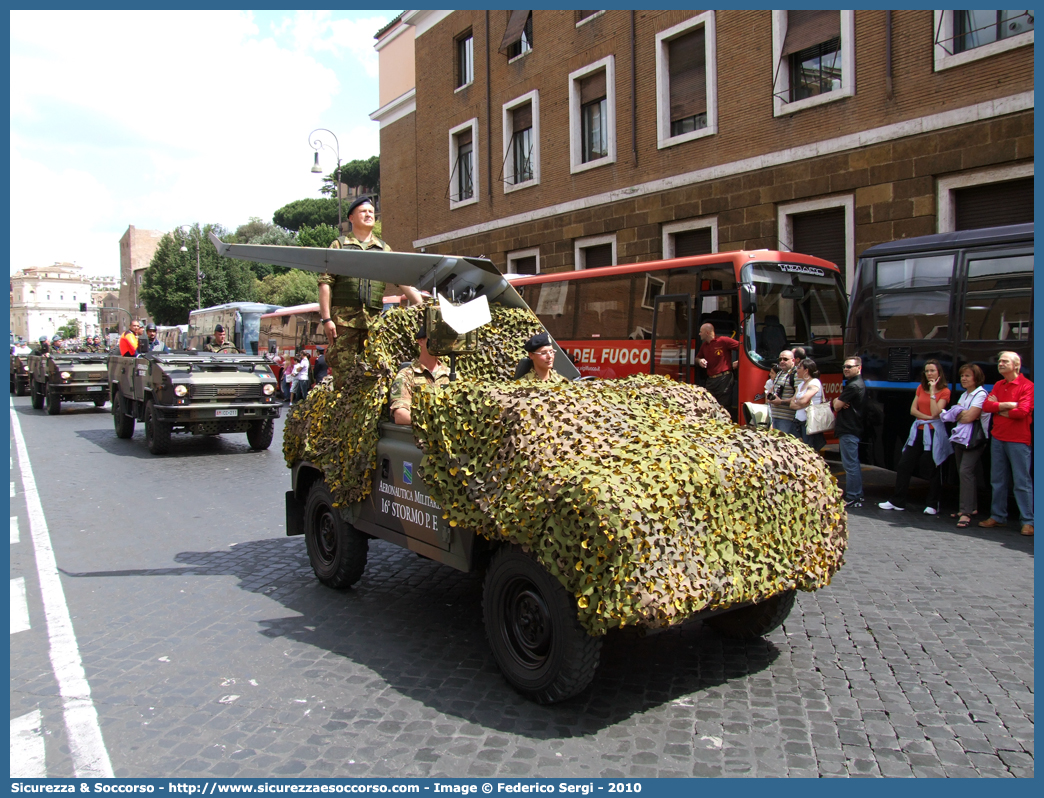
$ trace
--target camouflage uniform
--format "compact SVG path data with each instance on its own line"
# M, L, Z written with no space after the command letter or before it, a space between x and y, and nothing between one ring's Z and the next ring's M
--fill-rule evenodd
M320 284L329 284L331 288L330 317L335 324L337 338L326 349L326 361L337 385L341 384L345 374L363 348L370 323L382 310L386 282L339 276L322 272L317 279ZM391 248L374 234L366 244L350 233L341 248L367 251L372 250L391 252Z
M532 369L519 378L519 381L537 382L541 382L534 368ZM568 381L563 376L553 369L549 373L546 382L553 383Z
M413 392L416 387L424 385L434 385L443 387L449 384L449 368L440 362L435 368L433 372L429 372L417 359L399 371L393 381L389 393L389 413L394 419L394 410L399 409L410 410Z

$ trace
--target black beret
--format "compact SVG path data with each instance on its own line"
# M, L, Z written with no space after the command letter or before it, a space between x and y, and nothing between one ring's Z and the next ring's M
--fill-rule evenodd
M427 338L428 336L426 326L422 324L418 330L415 336L415 340L419 340L423 338Z
M361 205L367 203L373 204L372 199L368 196L361 196L357 198L348 206L347 215L350 216L355 209Z
M551 345L549 334L546 331L532 336L524 345L524 349L528 352L532 353L541 348Z
M217 324L214 329L215 334L216 333L221 332L225 332L223 325L219 324Z

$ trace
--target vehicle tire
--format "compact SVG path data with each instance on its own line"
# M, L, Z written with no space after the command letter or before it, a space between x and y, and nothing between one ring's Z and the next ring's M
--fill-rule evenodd
M356 530L342 518L339 512L333 505L333 499L324 481L318 481L311 487L306 501L304 522L306 546L310 562L317 578L326 586L337 589L345 589L358 582L364 571L368 553L368 537Z
M486 575L483 594L483 615L487 637L497 663L508 682L525 697L538 703L547 704L567 699L580 693L590 684L598 667L602 638L590 636L579 623L576 600L543 566L516 546L504 546L495 553Z
M765 635L779 627L786 620L794 605L797 591L791 590L776 595L762 602L710 617L706 621L707 625L724 636L740 640L751 640Z
M111 407L113 415L115 431L118 438L124 439L128 439L133 436L135 425L135 419L131 416L127 415L123 397L118 393L114 393L111 400Z
M10 381L10 393L15 396L16 393L16 378L14 372L11 372Z
M28 392L28 386L16 381L16 385L15 392L17 396L25 396Z
M145 412L145 433L146 443L150 452L155 455L167 454L170 450L172 426L170 423L157 420L153 402L150 398L146 403Z
M263 420L251 422L247 432L247 437L248 443L251 449L260 450L268 449L272 442L274 434L274 419Z
M93 401L96 407L100 408L104 406L107 400L105 396L96 397Z
M44 408L44 398L43 394L35 380L30 380L31 402L33 409L40 410Z
M46 410L49 415L56 415L60 413L62 401L60 395L55 391L48 390L46 387L43 389L46 394Z

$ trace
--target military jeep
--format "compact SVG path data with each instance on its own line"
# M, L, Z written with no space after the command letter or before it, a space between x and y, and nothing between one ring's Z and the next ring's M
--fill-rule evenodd
M29 392L30 376L27 363L29 354L16 354L12 353L10 357L10 391L12 395L20 396L24 396Z
M132 438L137 421L144 422L146 443L151 453L159 455L169 453L172 434L213 435L245 432L250 448L258 450L268 449L273 438L275 421L280 413L276 382L266 360L260 356L210 353L147 353L132 357L112 355L109 360L107 390L111 398L115 431L118 438Z
M28 358L29 386L33 409L45 409L49 415L58 415L63 402L93 402L96 407L103 407L108 398L106 374L107 354L69 353L56 352L47 355L31 354Z
M466 318L448 339L433 326L432 308L391 310L373 324L362 356L339 389L322 383L287 417L283 451L292 470L292 489L285 494L287 535L303 535L312 569L321 584L344 590L362 579L371 538L383 540L462 571L484 574L483 621L494 658L509 683L528 699L547 704L575 696L593 681L604 632L627 625L656 629L699 618L722 634L743 639L765 634L782 624L794 605L796 591L823 588L842 563L848 533L841 494L822 460L802 442L774 431L735 426L706 390L657 377L549 384L515 382L510 378L524 338L543 327L491 262L477 258L228 244L211 237L220 255L430 288L433 295L464 300L486 298L492 315L473 345L459 346L472 327ZM413 395L413 427L397 426L375 411L423 322L431 354L475 352L460 362L463 379L441 389L420 385ZM579 372L552 340L558 354L553 367L569 381ZM441 304L445 317L466 315Z

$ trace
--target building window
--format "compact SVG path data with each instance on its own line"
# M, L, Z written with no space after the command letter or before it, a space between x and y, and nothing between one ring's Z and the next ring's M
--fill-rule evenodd
M472 84L474 78L474 41L472 32L468 31L456 40L457 74L457 89Z
M981 10L977 11L935 10L934 15L934 69L938 71L956 66L1012 49L1034 44L1034 12L1025 10Z
M716 216L699 219L692 219L665 224L662 228L662 255L664 259L710 254L718 251L718 221Z
M965 229L1013 224L1033 221L1033 162L983 169L938 179L937 216L938 233L945 233Z
M605 10L579 10L575 12L575 25L578 27L583 24L590 21L595 18L604 14Z
M656 34L657 127L658 147L663 148L717 133L716 72L716 37L715 12L708 11Z
M507 258L507 273L512 274L523 274L527 275L540 273L539 262L539 247L508 253Z
M574 262L576 270L614 265L616 264L616 234L607 235L576 239L574 243Z
M854 195L842 195L778 206L778 217L779 251L784 252L791 251L814 256L831 262L838 266L846 292L850 293L855 267L855 248Z
M805 11L784 11L772 11L773 18L774 114L778 116L853 95L855 90L854 60L852 43L854 39L854 12L827 10Z
M571 172L581 171L615 161L615 76L613 55L570 74L570 129Z
M511 11L499 52L506 52L509 61L531 51L533 46L533 24L531 11Z
M477 167L476 146L478 137L477 118L474 118L452 129L449 134L450 182L448 191L451 209L464 205L477 202L479 178Z
M502 106L503 136L503 152L502 175L505 193L538 184L540 180L540 162L539 93L535 90L510 101Z

